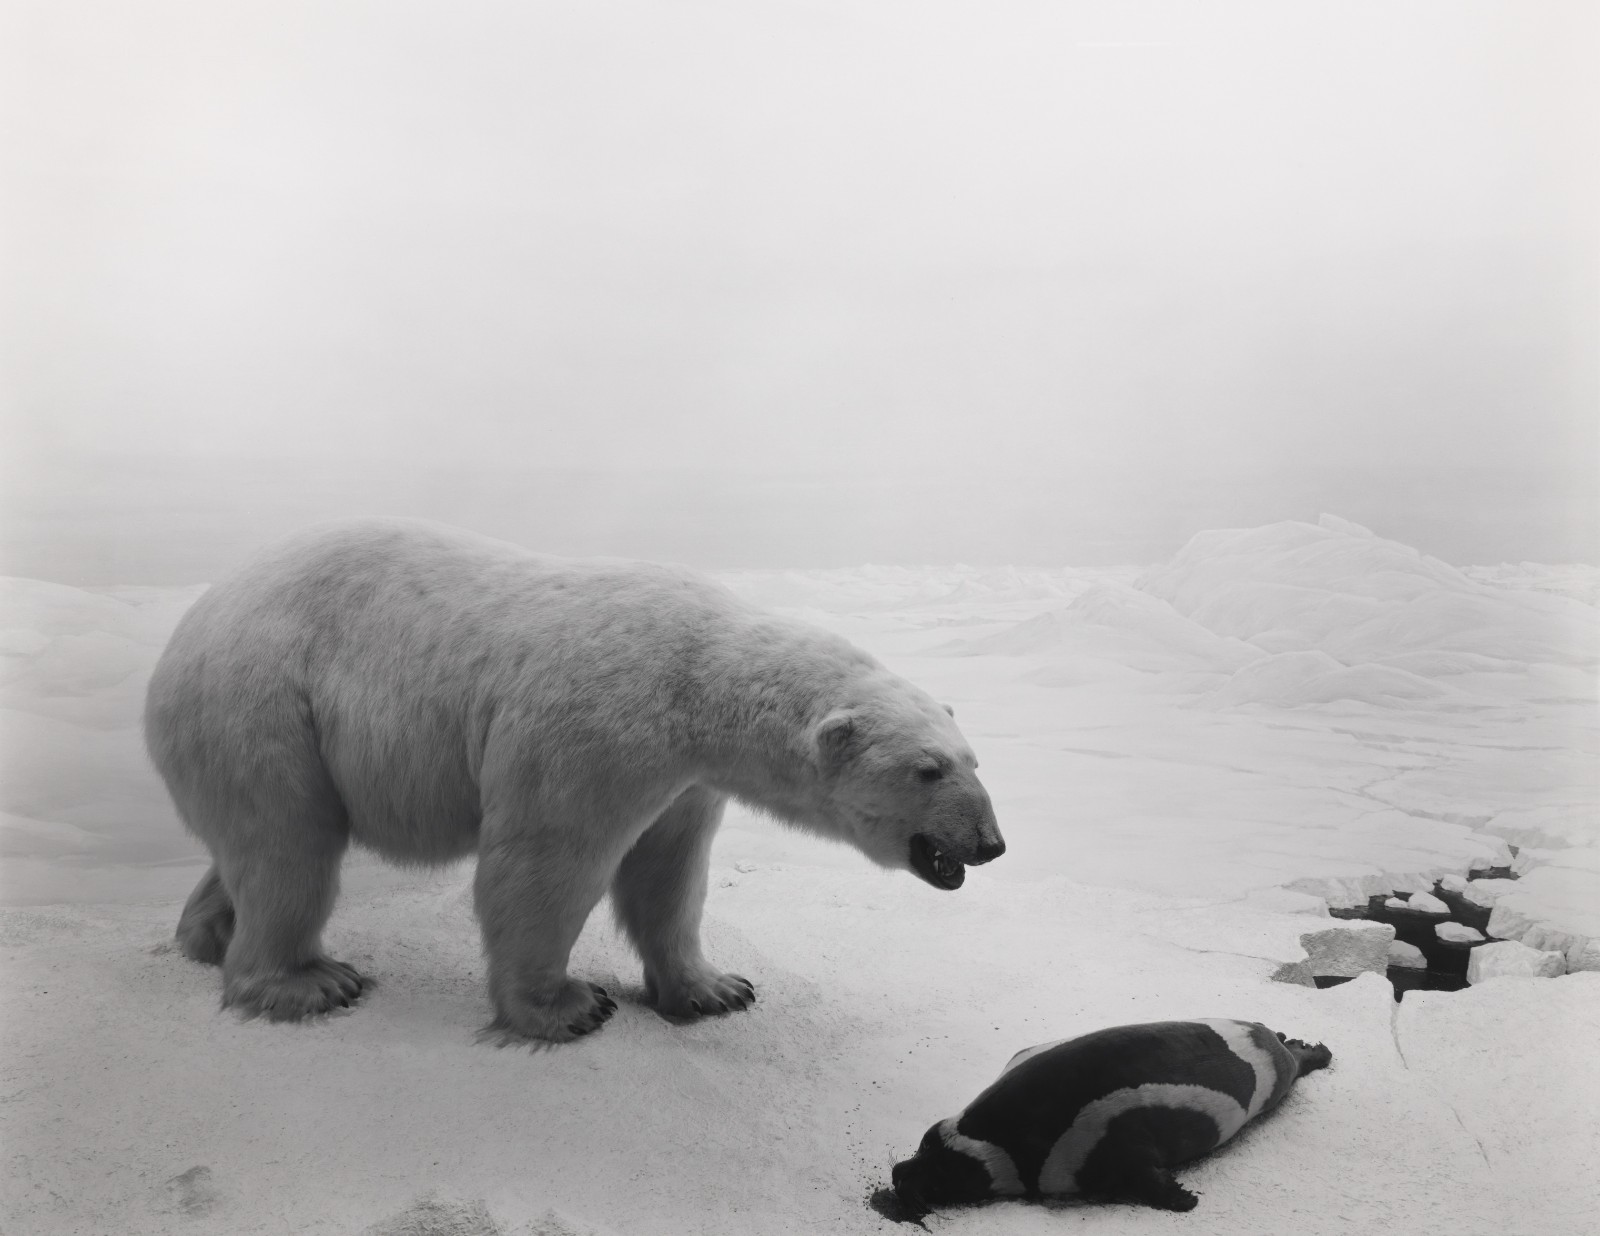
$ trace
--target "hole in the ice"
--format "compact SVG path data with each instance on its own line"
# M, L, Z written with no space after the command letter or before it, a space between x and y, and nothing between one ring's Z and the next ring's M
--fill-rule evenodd
M1387 923L1395 927L1396 939L1416 947L1424 956L1426 968L1390 965L1386 972L1398 1002L1408 990L1456 991L1467 987L1468 960L1472 949L1493 941L1486 933L1491 910L1468 902L1461 892L1450 891L1437 881L1431 892L1450 908L1447 916L1391 907L1386 904L1393 894L1372 896L1365 907L1329 910L1332 917ZM1485 938L1471 943L1459 943L1440 939L1434 928L1448 921L1477 929ZM1510 867L1498 867L1473 872L1475 878L1518 879ZM1325 989L1351 980L1344 976L1315 976L1316 987ZM1509 847L1514 857L1518 847Z

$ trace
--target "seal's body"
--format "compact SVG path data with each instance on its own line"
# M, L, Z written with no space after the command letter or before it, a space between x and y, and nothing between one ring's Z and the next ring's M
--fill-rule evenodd
M1229 1140L1250 1120L1280 1104L1299 1076L1330 1063L1330 1050L1282 1037L1256 1022L1203 1020L1121 1026L1024 1050L1012 1058L1000 1076L960 1114L930 1127L914 1157L893 1167L893 1185L906 1211L921 1216L932 1205L1002 1197L1081 1196L1095 1200L1135 1202L1169 1210L1191 1210L1199 1199L1173 1179L1169 1169L1202 1156Z

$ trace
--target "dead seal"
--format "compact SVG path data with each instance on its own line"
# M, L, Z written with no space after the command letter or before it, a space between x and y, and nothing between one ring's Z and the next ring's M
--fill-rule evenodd
M1004 1197L1070 1197L1141 1204L1174 1211L1190 1211L1199 1199L1175 1180L1170 1169L1205 1155L1234 1137L1245 1124L1279 1105L1300 1076L1330 1064L1331 1051L1279 1035L1258 1023L1221 1019L1124 1025L1023 1050L1012 1057L998 1079L961 1112L930 1127L913 1157L893 1166L893 1189L908 1217L919 1218L934 1206Z

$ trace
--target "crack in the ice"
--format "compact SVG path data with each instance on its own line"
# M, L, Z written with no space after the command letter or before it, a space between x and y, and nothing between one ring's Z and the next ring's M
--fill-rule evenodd
M1409 1071L1409 1065L1400 1041L1399 1032L1399 1018L1401 1005L1399 1001L1395 1001L1392 1006L1390 1012L1390 1021L1391 1037L1402 1066Z
M1454 824L1476 830L1493 821L1496 813L1492 812L1484 815L1472 815L1429 811L1388 801L1370 792L1370 786L1347 792L1377 804L1381 807L1399 812L1414 818ZM1369 784L1376 785L1393 778L1386 777Z
M1461 1128L1475 1143L1486 1166L1492 1167L1490 1160L1482 1140L1469 1128L1453 1105L1446 1101L1445 1103Z
M1168 905L1156 905L1144 907L1136 907L1131 911L1136 914L1163 913L1185 913L1190 911L1229 906L1242 905L1246 900L1247 894L1217 901L1201 902L1194 902L1175 907Z
M1271 962L1281 965L1285 964L1282 959L1221 949L1207 949L1183 944L1152 932L1141 932L1145 938L1161 942L1186 951L1199 954L1215 954Z
M1424 1083L1425 1087L1449 1110L1463 1132L1473 1140L1486 1166L1492 1167L1491 1163L1482 1139L1467 1125L1454 1105L1434 1088ZM1390 1019L1391 1037L1398 1057L1403 1067L1409 1072L1409 1065L1400 1040L1399 1022L1402 1003L1398 1001L1392 1005Z

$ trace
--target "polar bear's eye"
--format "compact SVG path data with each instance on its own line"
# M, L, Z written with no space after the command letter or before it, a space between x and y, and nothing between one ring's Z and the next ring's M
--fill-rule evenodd
M936 765L919 768L918 773L919 779L924 782L932 782L940 780L944 774L942 768Z

